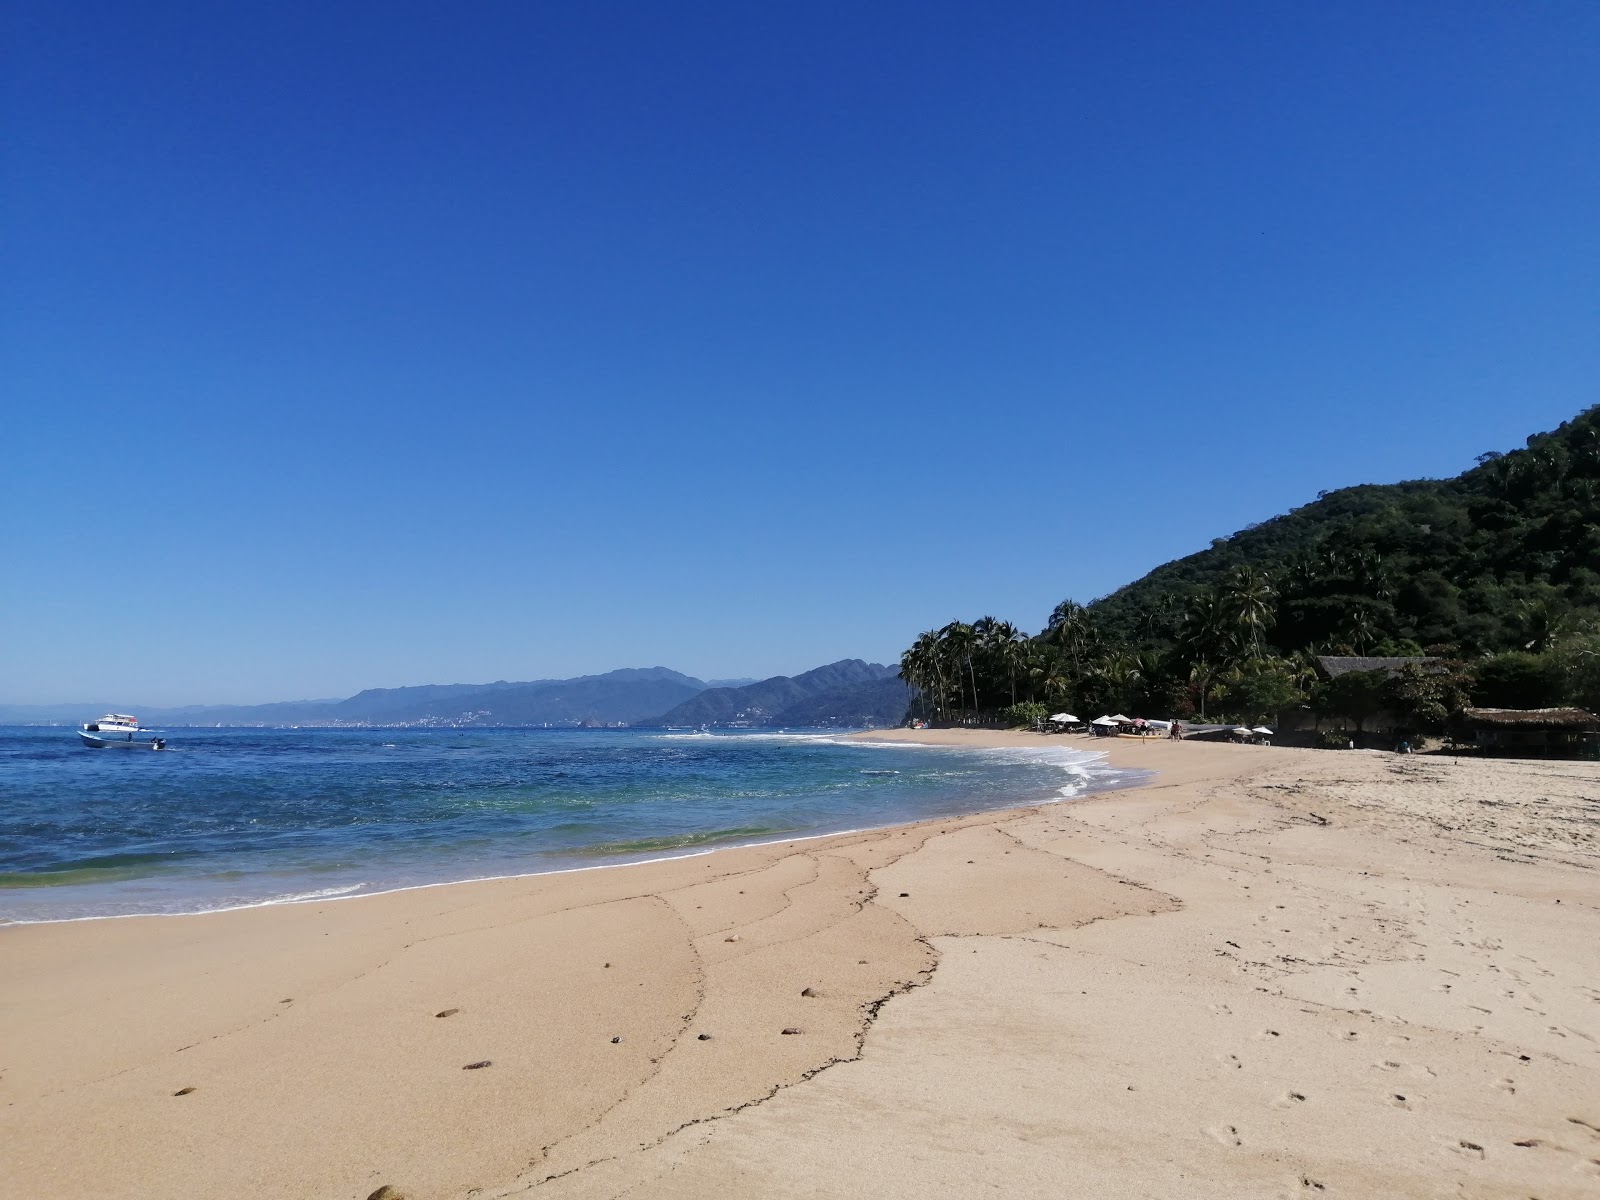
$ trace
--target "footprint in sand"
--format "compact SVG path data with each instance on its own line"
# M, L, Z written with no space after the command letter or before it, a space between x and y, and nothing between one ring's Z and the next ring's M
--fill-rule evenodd
M1224 1067L1236 1069L1242 1069L1243 1065L1242 1061L1235 1055L1231 1054L1217 1055L1217 1061Z
M1400 1093L1392 1093L1387 1103L1394 1107L1409 1111L1410 1105L1407 1095Z
M1436 1078L1436 1074L1432 1069L1420 1064L1407 1064L1392 1060L1385 1060L1373 1064L1373 1068L1389 1072L1403 1071L1414 1078Z
M1482 1160L1486 1157L1484 1149L1480 1144L1463 1139L1458 1141L1455 1149L1464 1156L1478 1160Z
M1238 1147L1243 1145L1236 1127L1232 1125L1224 1125L1207 1128L1205 1132L1220 1145L1227 1147Z
M1280 1109L1295 1107L1306 1102L1307 1098L1305 1094L1297 1091L1291 1091L1271 1102L1271 1107Z

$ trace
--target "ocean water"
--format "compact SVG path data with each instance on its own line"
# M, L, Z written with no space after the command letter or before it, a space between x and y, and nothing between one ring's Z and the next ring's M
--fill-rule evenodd
M181 913L362 894L426 884L633 862L733 845L878 827L962 813L1065 799L1141 782L1148 773L1111 769L1093 752L1064 747L981 750L854 742L832 733L668 733L637 731L495 730L200 729L171 731L166 752L85 750L70 727L0 727L0 921L25 922L138 914Z

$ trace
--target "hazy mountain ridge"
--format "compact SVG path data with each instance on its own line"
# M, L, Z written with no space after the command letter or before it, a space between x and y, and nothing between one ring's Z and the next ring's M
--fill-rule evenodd
M778 676L742 687L708 689L658 716L651 724L667 726L687 726L743 724L769 726L817 723L797 716L811 711L811 703L824 696L832 695L831 707L842 712L858 708L876 712L883 699L875 691L873 704L851 698L852 691L872 687L886 679L897 680L897 668L848 658L792 677ZM891 720L897 722L905 711L904 703Z
M477 726L722 724L752 710L759 715L750 723L881 724L899 720L905 709L904 698L890 719L875 715L896 704L890 689L869 690L886 679L896 682L894 668L845 659L794 677L781 676L736 687L709 687L704 681L664 667L628 668L577 678L479 684L433 684L367 689L345 699L278 702L258 705L197 705L163 708L129 704L0 705L0 723L80 723L106 711L133 711L145 725L157 728L218 725L257 726ZM702 695L714 695L705 715L690 722L670 717ZM860 714L854 722L842 714ZM858 697L851 689L867 687Z
M783 727L835 727L842 728L898 726L905 717L915 693L896 673L879 679L836 687L806 698L780 711L768 724Z

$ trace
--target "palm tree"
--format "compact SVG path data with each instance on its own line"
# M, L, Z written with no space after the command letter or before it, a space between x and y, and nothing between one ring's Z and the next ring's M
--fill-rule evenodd
M1378 640L1378 629L1372 613L1366 604L1357 603L1350 610L1343 625L1343 630L1348 638L1349 644L1358 654L1363 652Z
M1215 659L1219 661L1230 661L1235 655L1239 626L1231 617L1223 600L1214 589L1207 589L1191 597L1180 628L1179 643L1189 660Z
M1230 576L1225 589L1226 603L1232 611L1235 621L1246 633L1251 659L1261 655L1261 634L1275 621L1274 609L1277 593L1266 578L1249 567L1240 567Z
M1069 670L1064 656L1053 647L1046 646L1033 654L1029 670L1030 681L1034 686L1030 693L1030 698L1041 692L1048 702L1069 700L1076 673Z
M944 707L945 701L942 665L940 660L938 633L923 632L901 657L901 677L918 689L922 700L924 716L928 716L928 697L932 697L935 716Z
M1080 669L1085 650L1092 638L1091 618L1085 607L1069 599L1063 601L1052 611L1046 629L1042 635L1044 640L1068 653L1075 669Z
M1218 669L1205 660L1200 658L1191 665L1188 675L1188 681L1192 689L1197 693L1199 702L1199 715L1203 723L1206 715L1206 699Z
M974 626L954 620L939 631L940 641L953 663L957 665L956 675L959 680L959 664L964 660L971 684L973 705L971 711L976 712L978 708L978 695L975 671L973 667L973 652L977 642Z
M989 652L995 665L1005 671L1009 678L1012 706L1017 703L1016 686L1018 669L1025 667L1027 659L1026 639L1021 630L1009 621L998 621L992 618L985 618Z
M1519 614L1523 637L1522 649L1535 653L1543 653L1551 648L1565 630L1570 615L1561 602L1545 598L1533 601L1523 601L1519 606Z

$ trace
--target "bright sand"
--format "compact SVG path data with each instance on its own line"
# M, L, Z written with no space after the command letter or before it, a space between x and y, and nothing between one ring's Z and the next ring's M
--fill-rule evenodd
M1150 786L1063 804L632 866L208 915L0 928L0 1197L367 1197L387 1184L393 1197L711 1197L1597 1197L1600 1189L1600 766L1120 741L1091 746L1161 773ZM1003 733L896 733L893 737L995 745L1087 743Z

